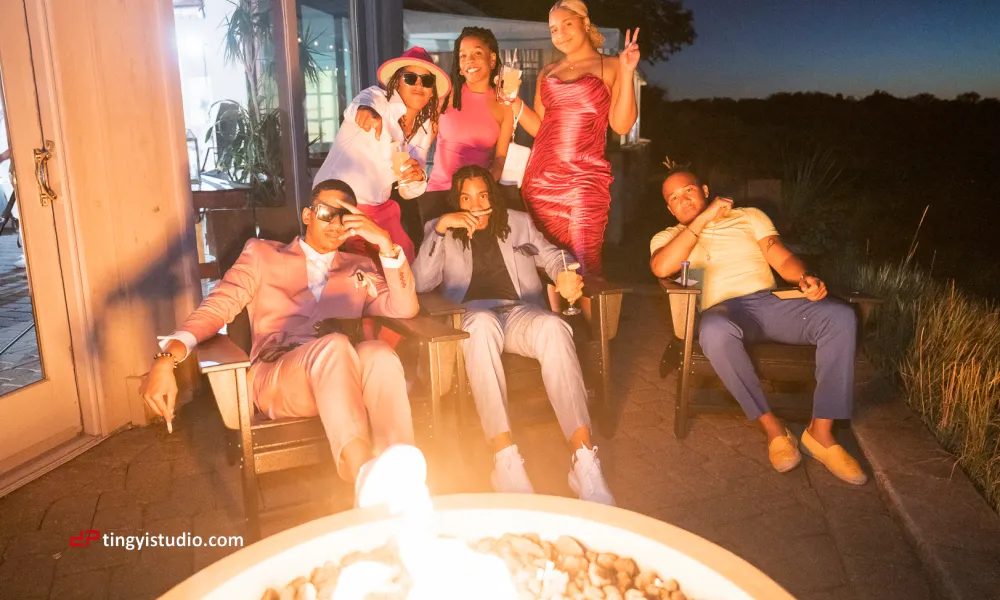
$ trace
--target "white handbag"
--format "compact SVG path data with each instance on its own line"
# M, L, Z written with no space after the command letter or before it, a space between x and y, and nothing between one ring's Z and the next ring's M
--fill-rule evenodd
M524 106L523 101L521 108L514 120L514 125L510 142L505 160L503 171L501 175L500 183L504 185L512 185L521 186L531 149L527 147L513 142L520 116L523 112Z

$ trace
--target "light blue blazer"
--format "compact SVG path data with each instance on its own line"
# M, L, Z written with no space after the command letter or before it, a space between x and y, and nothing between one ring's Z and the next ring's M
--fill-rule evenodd
M555 281L559 272L563 269L563 258L569 264L577 261L570 253L559 249L544 238L534 225L529 215L523 211L508 210L511 230L506 240L498 240L503 258L515 289L521 301L548 308L547 297L544 293L537 269L542 269ZM442 237L435 230L438 218L425 223L424 238L412 268L416 282L418 292L427 292L438 288L446 299L456 303L462 303L471 281L473 263L471 247L466 249L450 230ZM480 231L475 235L485 235Z

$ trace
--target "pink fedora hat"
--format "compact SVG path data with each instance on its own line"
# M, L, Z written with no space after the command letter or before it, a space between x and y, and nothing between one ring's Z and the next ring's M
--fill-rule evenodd
M451 91L451 82L446 72L435 64L429 54L422 47L414 47L405 51L400 57L391 59L382 64L377 71L378 80L383 86L387 84L390 78L401 68L407 66L414 66L426 69L435 75L435 80L438 97L442 98Z

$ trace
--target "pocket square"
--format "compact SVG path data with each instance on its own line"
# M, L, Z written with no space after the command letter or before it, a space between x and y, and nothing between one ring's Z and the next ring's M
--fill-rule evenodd
M367 289L368 295L374 298L378 295L376 283L371 274L360 269L358 269L349 277L354 280L355 289L359 290L363 287Z
M538 249L534 244L528 243L515 247L514 250L515 252L529 257L536 256L540 253Z

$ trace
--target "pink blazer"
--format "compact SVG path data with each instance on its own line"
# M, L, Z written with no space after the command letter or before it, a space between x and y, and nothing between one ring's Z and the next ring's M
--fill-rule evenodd
M414 278L406 260L396 269L384 269L385 277L380 276L373 261L365 256L337 252L330 269L326 286L318 302L307 284L306 258L297 238L289 244L250 238L238 259L210 294L182 325L181 329L192 334L200 343L214 335L247 306L252 330L251 361L256 361L261 352L272 347L304 343L316 338L314 323L327 318L358 318L363 316L414 317L419 309Z

